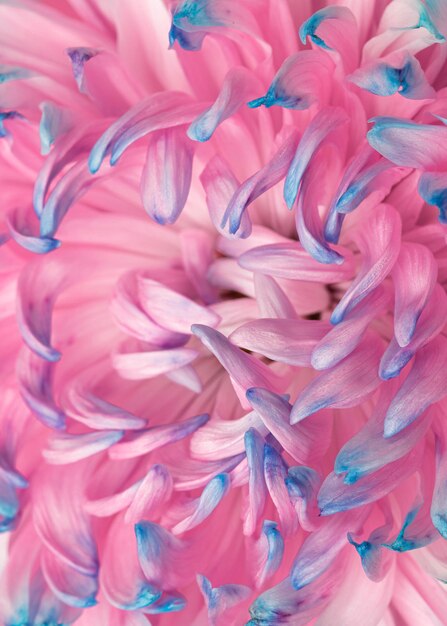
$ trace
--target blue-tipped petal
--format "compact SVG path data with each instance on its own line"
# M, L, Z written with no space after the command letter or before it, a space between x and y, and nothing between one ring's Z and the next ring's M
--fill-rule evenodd
M98 51L94 49L86 47L74 47L72 48L68 48L66 51L71 61L73 74L75 80L81 93L85 92L84 75L84 67L85 63L98 54Z
M418 191L422 198L429 204L437 207L439 211L439 221L443 224L447 224L447 172L426 172L421 175L418 187Z

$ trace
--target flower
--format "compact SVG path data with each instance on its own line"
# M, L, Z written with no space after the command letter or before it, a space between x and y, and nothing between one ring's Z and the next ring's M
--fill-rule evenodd
M0 410L0 526L10 539L2 578L0 610L4 625L219 626L442 624L447 611L447 595L437 580L447 580L447 518L446 339L447 107L447 11L441 0L363 0L323 3L264 0L181 0L170 10L162 0L5 1L0 4L0 96L2 343Z

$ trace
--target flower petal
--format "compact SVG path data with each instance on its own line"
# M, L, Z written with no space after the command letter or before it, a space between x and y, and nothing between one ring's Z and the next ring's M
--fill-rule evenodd
M380 382L377 372L378 365L382 350L381 342L376 335L371 334L366 336L360 345L348 356L329 370L325 370L309 383L299 395L292 409L290 421L294 424L320 410L329 407L339 408L355 406L377 388Z

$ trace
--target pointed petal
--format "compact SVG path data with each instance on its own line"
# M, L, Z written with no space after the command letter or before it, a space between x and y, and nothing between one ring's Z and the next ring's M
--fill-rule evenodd
M436 284L429 301L423 310L418 320L414 334L411 340L405 347L400 347L394 336L392 339L381 360L379 372L380 377L385 380L398 376L401 371L414 356L418 350L440 334L444 327L447 313L447 295L442 287L438 284Z
M257 587L262 587L266 581L274 575L281 565L284 552L284 541L278 528L276 522L266 520L263 524L262 533L256 544L257 560L256 565L255 576Z
M223 473L216 476L206 485L198 500L197 507L193 513L177 524L171 529L174 535L180 534L194 528L202 523L215 509L229 490L230 482L228 474Z
M229 222L229 234L236 234L241 227L242 217L248 206L252 202L283 179L287 172L296 149L298 141L298 135L296 131L292 131L280 145L278 149L264 167L244 182L234 193L226 210L222 220L222 228Z
M284 189L284 197L289 208L292 208L296 200L303 175L307 168L312 157L321 145L333 131L337 130L340 126L345 124L348 120L345 112L341 108L328 107L321 110L307 127L302 137L286 177Z
M297 315L295 309L284 291L272 277L258 273L254 274L255 294L261 318L275 318L296 319Z
M196 118L189 127L187 133L190 139L201 142L208 141L212 136L218 126L225 120L234 115L243 104L247 101L257 88L258 82L254 77L252 72L243 67L235 67L228 72L223 81L219 94L212 106L207 109Z
M254 534L264 509L267 492L264 476L264 440L255 428L250 428L245 434L244 438L249 472L249 501L247 513L244 521L243 532L247 537Z
M162 425L147 429L141 433L136 434L129 440L118 444L109 451L109 456L113 459L123 459L136 457L144 455L153 450L180 440L190 435L207 422L210 417L206 414L202 414L172 424Z
M384 430L384 437L392 437L407 427L415 420L432 404L442 399L447 393L444 382L444 375L447 364L447 339L439 335L435 340L420 349L416 355L412 369L389 406L385 419Z
M399 345L403 347L409 344L415 332L417 322L433 291L437 277L437 265L433 255L427 247L414 243L402 244L400 253L392 272L395 291L394 334Z
M383 204L376 208L375 212L361 225L357 234L358 240L358 245L361 250L363 258L362 266L359 273L335 308L331 316L331 322L335 324L341 322L348 311L350 311L378 286L383 282L393 268L399 254L401 233L401 219L399 214L392 206ZM370 237L373 232L375 237Z
M292 535L296 530L298 519L294 508L290 500L285 482L287 474L287 468L280 455L272 446L265 444L264 449L264 475L267 488L271 498L277 510L280 522L281 528L285 536Z
M126 523L139 521L159 510L169 499L171 495L173 487L173 483L171 475L165 466L160 464L156 464L151 467L144 478L139 484L133 496L132 501L125 514L124 520Z
M369 324L385 310L390 300L389 295L380 285L364 299L352 312L348 314L344 320L329 330L313 349L311 357L311 363L315 370L324 370L333 367L352 352L358 345L362 339L366 331Z
M344 407L355 406L377 388L380 382L377 371L382 349L381 342L374 333L366 336L360 345L351 354L329 370L325 370L309 383L299 395L292 409L291 416L291 423L294 424L320 410L329 407L340 408Z
M233 345L226 337L217 331L205 326L195 324L192 328L193 335L196 335L209 351L215 355L215 356L239 386L245 390L254 386L259 386L269 388L277 382L275 374L262 362Z
M298 424L293 427L290 424L291 405L282 397L265 389L257 388L252 388L247 391L247 399L270 432L285 450L289 454L298 462L305 462L312 458L318 458L326 452L330 442L331 434L331 426L329 416L322 415Z
M334 472L325 479L318 495L318 503L323 516L330 515L356 508L375 501L394 490L397 486L417 470L421 462L422 451L421 446L416 446L410 453L385 466L374 473L360 479L353 484L346 484L341 476L337 476Z
M248 103L249 107L256 108L262 105L266 107L281 106L287 109L302 110L306 109L316 102L323 105L329 98L331 84L330 76L334 68L334 64L327 55L315 50L305 50L293 55L286 59L275 76L265 96L256 99Z
M226 210L233 196L239 187L239 182L234 175L229 165L221 156L217 154L208 162L200 177L204 189L206 194L206 201L211 220L215 228L224 236L244 239L250 235L251 231L251 222L247 212L242 213L237 234L231 235L222 225Z

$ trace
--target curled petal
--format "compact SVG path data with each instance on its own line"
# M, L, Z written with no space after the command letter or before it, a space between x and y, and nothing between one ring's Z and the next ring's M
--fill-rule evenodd
M380 383L377 371L378 364L382 353L382 347L379 338L372 334L366 336L362 343L347 357L335 365L332 369L323 371L300 393L292 409L290 420L293 424L322 409L329 407L337 408L355 406L369 394L377 388Z
M234 193L228 205L222 220L222 229L228 222L229 226L229 232L232 236L239 231L242 221L242 217L248 206L252 202L283 179L288 171L291 161L295 152L298 141L298 135L296 131L292 131L281 144L279 148L264 167L244 182Z
M137 430L146 426L146 420L135 415L117 406L102 399L89 390L79 386L70 388L69 393L70 407L66 409L67 414L72 418L95 430L106 430L110 429L121 430Z
M447 461L446 444L445 439L438 436L436 439L436 475L432 501L431 506L430 513L433 524L444 539L447 538Z
M217 98L213 105L200 114L191 124L188 129L187 133L190 139L201 142L208 141L212 136L218 126L225 120L235 114L255 90L258 83L251 72L247 71L244 67L237 67L230 70L224 79L221 89Z
M192 171L193 151L191 142L185 137L183 129L169 128L169 129L153 132L149 139L146 160L142 175L141 184L142 201L146 211L152 219L161 224L171 224L175 222L183 209L187 199L191 182Z
M383 355L380 364L379 375L384 380L396 377L407 364L414 356L418 350L440 334L444 327L447 313L447 295L442 287L438 284L436 284L429 301L423 310L418 320L415 332L411 340L405 347L401 347L398 343L395 337L393 337L387 349Z
M336 324L342 321L347 313L357 305L378 286L383 282L394 266L399 254L401 231L401 219L399 213L392 207L388 205L380 205L375 211L360 227L358 234L358 244L363 253L363 262L359 273L333 311L331 317L331 322ZM373 232L375 237L370 237Z
M341 55L346 70L356 65L358 54L359 35L355 17L349 8L342 6L328 6L315 13L300 26L299 35L302 43L305 44L308 36L315 45L328 51L335 50Z
M283 290L272 277L255 272L254 278L255 294L261 317L264 318L275 318L296 319L297 315L293 305Z
M292 208L295 203L304 173L306 170L312 157L321 145L334 131L338 129L348 121L346 114L341 108L326 107L317 114L306 129L301 139L287 174L284 189L284 198L289 208Z
M395 287L394 333L398 344L402 347L407 346L413 338L418 320L430 297L436 284L437 274L437 266L434 256L427 247L414 243L402 244L399 256L393 270L393 280Z
M148 521L141 521L134 526L137 545L138 557L142 570L147 580L151 584L162 589L168 589L173 587L182 576L182 572L185 568L185 564L182 557L185 547L184 542L159 525Z
M388 294L380 285L364 299L352 312L348 314L344 320L329 330L317 344L312 351L311 359L311 363L314 369L320 370L327 369L334 366L351 353L359 344L372 320L382 313L388 304L390 299Z
M241 238L245 238L250 235L252 227L250 219L246 211L242 212L237 233L232 236L222 225L227 208L233 197L239 187L239 182L236 178L227 162L219 155L215 155L207 164L200 177L203 186L205 191L208 210L214 226L222 235L230 237Z
M198 575L197 580L199 587L207 605L209 622L210 626L216 626L219 620L225 613L229 609L243 602L251 593L251 589L244 585L228 584L213 588L209 580L204 575Z
M442 399L447 393L444 382L444 375L447 364L447 338L439 336L419 350L415 358L412 369L389 406L385 419L384 430L384 437L392 437L410 425L415 420L432 404Z
M12 238L23 248L37 254L45 254L54 250L60 246L60 241L51 237L41 237L39 231L39 225L34 214L30 211L25 211L15 210L10 213L7 218L8 227Z
M138 294L138 276L133 273L128 273L121 277L117 283L111 305L111 311L117 324L125 333L143 341L162 348L176 347L185 343L188 339L187 335L172 332L162 327L148 317L142 308Z
M115 122L102 134L93 147L89 155L88 164L91 173L96 173L100 168L106 156L113 151L113 164L116 162L128 145L139 138L153 131L189 122L187 110L191 118L188 107L191 101L189 97L182 93L169 91L154 94L150 99L137 104Z
M114 607L127 611L134 611L151 606L162 596L162 591L146 579L139 562L134 531L131 525L123 524L121 517L117 517L107 535L102 562L100 578L101 589L107 601ZM116 545L120 545L122 549L116 551ZM123 576L123 571L127 573Z
M256 544L257 557L255 576L256 582L258 587L262 587L266 581L274 575L279 568L283 559L284 549L284 541L278 528L276 522L266 520L263 524L262 533Z
M43 266L32 264L25 268L21 275L19 280L17 310L18 321L22 336L26 343L37 355L49 361L58 361L61 356L60 352L51 346L51 332L52 314L55 301L60 292L68 285L69 280L68 270L64 265L57 263L46 263L43 276L41 270Z
M389 439L383 437L384 420L390 402L396 390L396 384L390 384L382 389L377 401L377 405L365 425L342 447L335 460L335 471L337 475L344 475L343 479L346 484L354 484L357 480L382 468L409 453L423 437L431 424L433 415L431 411L427 411L419 420L400 433Z
M43 360L39 357L27 349L23 349L19 357L18 364L18 375L20 392L25 402L28 406L42 423L51 428L58 430L65 428L65 415L62 410L55 402L53 395L53 386L54 364Z
M298 590L312 582L327 570L337 557L340 552L346 545L347 541L346 536L348 529L355 530L360 527L365 515L365 511L356 511L349 514L341 514L322 521L322 525L305 539L294 561L291 571L291 581L294 588Z
M331 84L330 73L334 70L334 65L328 56L318 51L302 51L287 58L277 73L265 96L256 99L248 103L248 107L255 108L261 106L270 107L275 105L290 109L301 110L306 109L316 102L323 103L328 99Z
M205 487L197 503L197 507L194 512L176 525L172 530L173 534L177 535L196 527L204 521L215 509L228 491L230 483L228 474L217 474Z

